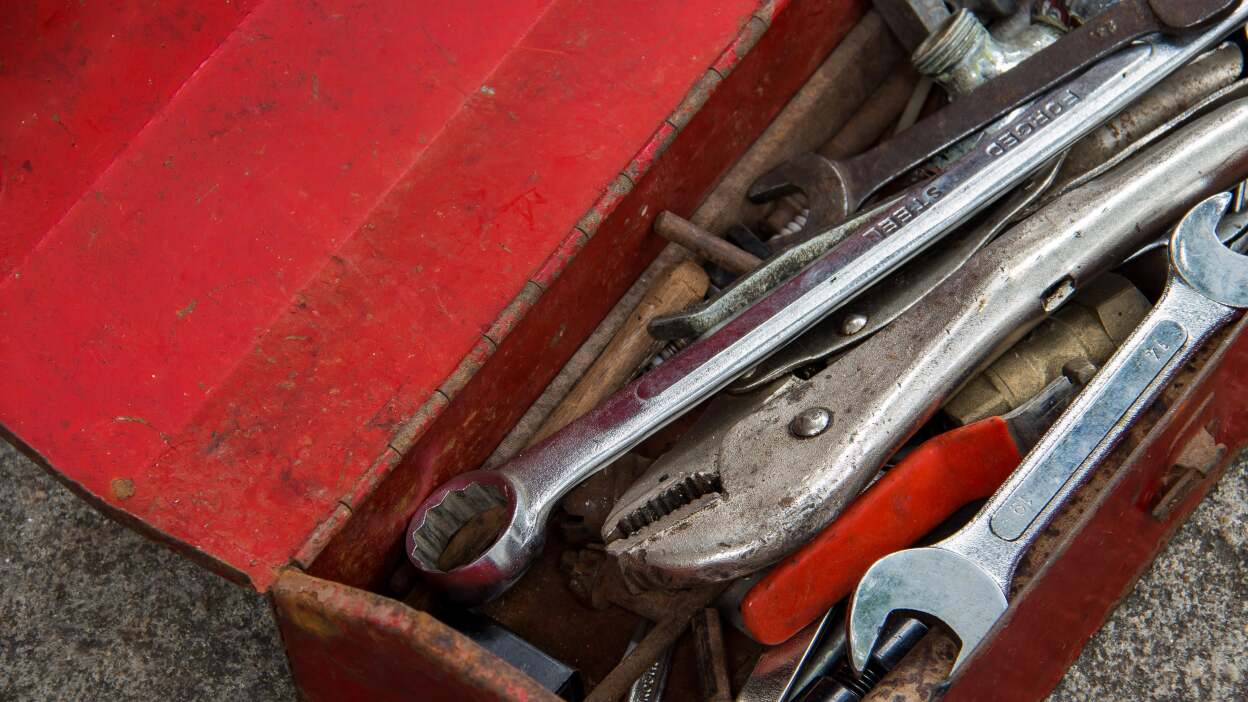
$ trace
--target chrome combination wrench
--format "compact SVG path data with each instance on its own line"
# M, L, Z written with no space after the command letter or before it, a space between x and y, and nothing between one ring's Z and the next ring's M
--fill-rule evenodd
M1068 83L1040 99L941 174L904 192L893 206L874 213L852 228L841 242L745 310L577 420L497 470L463 473L433 490L415 512L407 532L407 554L420 573L456 600L475 603L498 595L522 575L542 545L547 519L560 498L569 490L819 321L852 296L904 264L1165 77L1248 19L1248 0L1240 0L1225 18L1203 29L1174 37L1154 36L1113 54ZM480 514L492 511L503 515L504 527L487 548L464 564L443 570L438 563L455 533Z
M1248 307L1248 258L1223 245L1216 234L1217 226L1232 197L1228 192L1208 198L1192 209L1176 227L1170 241L1170 273L1165 291L1155 307L975 518L954 535L930 547L903 550L881 559L865 573L852 598L848 620L851 663L861 671L890 613L899 610L929 614L948 624L962 646L949 675L956 673L1007 609L1010 583L1024 553L1175 375L1210 336Z

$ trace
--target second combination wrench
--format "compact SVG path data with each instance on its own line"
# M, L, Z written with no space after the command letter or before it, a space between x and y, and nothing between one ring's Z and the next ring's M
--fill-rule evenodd
M1223 245L1215 231L1233 196L1224 192L1199 203L1176 227L1170 243L1170 274L1165 291L1153 310L1080 394L1009 479L971 522L952 536L932 546L898 552L881 559L867 571L852 597L848 624L850 655L854 668L861 671L890 613L901 610L930 614L949 625L962 644L949 675L954 676L1007 609L1009 588L1017 565L1030 546L1175 375L1211 335L1248 308L1248 258Z

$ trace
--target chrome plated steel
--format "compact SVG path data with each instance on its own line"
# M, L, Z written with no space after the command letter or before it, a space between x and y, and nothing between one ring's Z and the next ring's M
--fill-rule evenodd
M1056 182L1039 201L1031 203L1018 219L1055 197L1098 176L1169 133L1182 124L1236 98L1248 95L1248 88L1224 89L1213 95L1208 94L1238 76L1243 61L1234 45L1224 45L1180 69L1129 107L1075 145ZM841 226L771 257L751 273L741 277L715 297L686 311L658 318L648 328L657 339L672 340L699 336L714 327L787 278L843 238L847 227ZM848 341L855 343L869 334L861 332ZM1141 136L1142 131L1160 125ZM1196 101L1202 102L1183 110Z
M1040 171L1023 186L993 208L983 221L966 231L954 235L858 296L790 344L778 351L731 385L728 391L737 393L752 392L800 368L822 360L868 338L890 323L951 276L980 249L997 236L1022 212L1044 195L1056 176L1063 160L1059 157Z
M735 702L783 702L794 699L832 663L844 655L846 641L843 608L838 606L830 610L818 621L809 625L782 644L764 649L737 697Z
M1248 307L1248 258L1223 246L1216 230L1232 194L1222 192L1199 203L1176 226L1170 244L1171 275L1161 299L1132 335L1108 361L975 518L954 535L930 547L911 549L886 556L868 569L851 600L849 620L850 658L856 670L863 670L890 613L899 610L930 614L951 626L962 647L949 675L955 675L1007 608L1010 584L1017 564L1039 534L1122 438L1136 419L1208 337Z
M1001 236L892 325L847 352L811 379L782 381L756 396L719 397L706 409L685 440L655 462L621 498L603 526L608 552L617 556L626 577L640 583L672 588L739 577L775 562L817 534L867 483L894 451L968 379L1057 308L1055 291L1073 292L1147 242L1207 194L1230 187L1248 171L1248 101L1239 101L1199 120L1101 178L1063 196ZM787 428L792 418L815 405L831 410L831 426L817 437L796 439Z
M854 294L896 269L1109 117L1248 18L1248 0L1241 0L1232 14L1202 30L1171 37L1154 36L1114 54L1044 98L942 174L905 192L898 205L867 219L836 246L747 309L547 439L494 471L479 470L459 475L434 489L415 511L407 533L407 554L419 572L458 601L480 601L500 594L523 574L543 543L547 518L567 491L813 325ZM461 566L442 571L439 561L452 537L467 523L487 512L503 516L504 527L485 551ZM806 442L819 443L827 433Z
M1232 82L1243 69L1242 52L1229 42L1181 68L1118 115L1073 146L1055 173L1041 171L1022 189L994 208L988 219L971 232L958 233L860 295L791 344L776 353L730 387L731 392L749 392L799 368L815 363L864 340L893 320L950 275L974 253L1007 226L1022 219L1057 196L1087 182L1198 117L1248 94L1248 81ZM1167 237L1159 237L1151 248L1163 247ZM849 321L860 319L862 323L850 326Z
M796 157L759 178L748 193L755 202L765 202L797 192L805 192L809 211L807 226L816 231L842 222L884 185L1061 82L1136 39L1154 32L1183 33L1225 14L1239 4L1228 0L1121 0L1111 8L1056 41L1049 50L1032 55L1007 74L1000 75L906 131L868 151L851 158L832 161L814 153ZM955 16L949 25L960 25ZM944 42L953 48L958 42ZM973 70L963 77L975 77ZM980 67L991 70L987 63Z

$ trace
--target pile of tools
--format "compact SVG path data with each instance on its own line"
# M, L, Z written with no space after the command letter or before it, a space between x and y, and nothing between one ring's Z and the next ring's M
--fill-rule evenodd
M499 465L462 474L435 489L416 510L408 530L407 557L433 591L422 604L454 612L483 603L468 631L487 631L490 648L571 699L583 687L568 668L489 620L522 576L568 588L591 608L624 612L634 639L615 668L589 680L589 700L660 700L677 640L689 631L705 700L861 700L928 634L952 632L958 644L947 674L954 675L1006 611L1016 570L1030 547L1205 340L1248 306L1248 258L1239 255L1248 218L1242 182L1248 175L1248 80L1241 79L1248 0L991 1L878 0L870 13L691 218L662 212L654 230L671 241L622 320L598 335L611 338L592 365L565 371L576 383L541 426L517 429L530 446ZM830 136L816 117L834 93L855 108ZM875 61L859 86L837 83L846 62Z

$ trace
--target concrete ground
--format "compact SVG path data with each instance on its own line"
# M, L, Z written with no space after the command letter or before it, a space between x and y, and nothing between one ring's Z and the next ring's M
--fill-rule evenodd
M0 445L0 700L290 700L296 697L265 601L210 574L96 513L6 444ZM1248 700L1248 581L1244 577L1248 554L1248 459L1234 467L1089 647L1051 698L1057 702L1084 700Z

